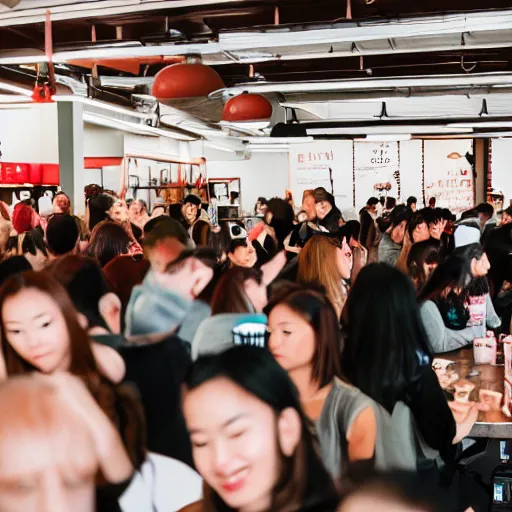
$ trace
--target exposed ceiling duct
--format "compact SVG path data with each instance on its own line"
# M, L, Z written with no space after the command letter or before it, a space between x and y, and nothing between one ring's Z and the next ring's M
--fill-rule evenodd
M202 42L157 43L143 44L139 41L113 41L109 43L87 44L55 51L53 61L57 63L95 59L115 59L175 56L194 54L202 55L204 64L215 65L306 59L316 59L391 54L469 50L512 46L512 9L507 11L481 12L410 18L324 24L266 27L243 31L221 31L218 38ZM47 62L47 58L43 52L35 51L29 54L25 51L0 54L0 64ZM52 8L52 20L56 15ZM3 17L0 13L0 27Z

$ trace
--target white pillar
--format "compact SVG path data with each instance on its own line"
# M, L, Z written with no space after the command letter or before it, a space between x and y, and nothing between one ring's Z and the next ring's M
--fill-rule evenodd
M71 200L74 214L81 215L85 214L84 181L84 135L83 104L76 102L66 102L58 102L58 131L59 149L60 183L62 190L68 194Z

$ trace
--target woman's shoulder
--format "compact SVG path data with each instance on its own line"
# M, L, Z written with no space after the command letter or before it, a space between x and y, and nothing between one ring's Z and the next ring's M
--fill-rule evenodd
M332 392L332 399L330 402L334 415L338 416L342 415L345 419L346 424L350 424L357 415L365 409L370 407L375 410L381 407L370 397L365 394L358 388L337 378L336 378L333 385Z
M206 509L204 507L204 503L201 499L201 501L196 502L186 506L178 511L179 512L202 512Z

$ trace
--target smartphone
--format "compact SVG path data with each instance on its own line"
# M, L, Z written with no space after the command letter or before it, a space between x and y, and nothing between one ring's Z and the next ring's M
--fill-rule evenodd
M499 512L512 511L512 468L507 465L500 465L494 471L492 479L492 502L490 508L491 512L501 511Z

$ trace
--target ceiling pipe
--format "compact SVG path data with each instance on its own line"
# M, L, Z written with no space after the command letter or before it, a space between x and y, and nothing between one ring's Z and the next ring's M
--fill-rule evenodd
M134 13L139 13L169 9L181 9L187 7L199 7L225 4L238 3L240 0L146 0L142 2L138 0L97 0L92 3L86 1L77 3L52 7L53 19L57 21L85 18L113 16ZM0 13L0 26L13 26L44 22L44 15L45 9L38 8L22 9Z
M227 93L231 95L237 95L244 92L265 93L275 92L288 93L357 91L362 89L367 90L423 87L443 87L447 88L463 86L467 87L476 86L509 86L512 81L512 73L483 73L481 74L465 75L425 76L380 78L349 79L343 80L331 80L312 82L307 81L290 83L268 82L242 83L234 87L228 88L211 93L210 97L215 98Z
M292 48L299 47L296 52L277 56L272 54L259 57L239 58L247 63L268 60L292 60L306 58L323 58L348 56L430 52L460 49L468 50L512 46L512 37L507 37L508 31L512 31L512 10L502 11L478 12L435 16L411 17L402 19L340 23L310 26L304 24L274 27L263 29L220 33L218 42L212 40L204 43L170 44L144 46L139 42L135 47L133 42L126 45L113 42L90 48L58 51L54 52L54 62L66 62L79 59L101 59L170 56L192 53L203 54L204 64L209 64L208 56L212 56L211 64L229 64L237 61L230 58L223 60L217 58L225 52L246 52L281 46ZM36 51L32 56L8 54L0 57L0 64L16 64L45 62L47 57ZM477 39L480 32L492 33L498 36L497 40ZM392 41L402 39L405 44L409 38L416 43L398 45ZM358 43L373 41L372 47L368 50ZM314 45L326 46L325 50L314 52ZM340 43L351 48L345 50L339 49ZM55 7L52 11L53 20L57 19ZM472 38L462 36L466 33L471 34ZM374 44L378 41L382 41L382 46ZM176 0L173 7L181 2ZM338 45L338 50L330 47ZM308 51L301 49L307 45ZM442 37L437 43L436 37ZM418 38L425 42L419 43Z

